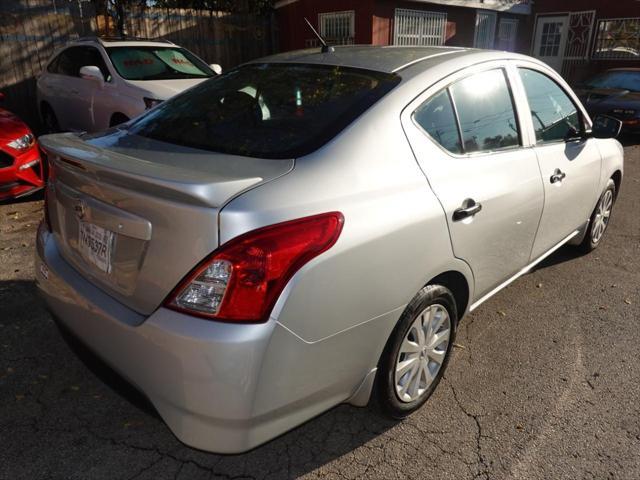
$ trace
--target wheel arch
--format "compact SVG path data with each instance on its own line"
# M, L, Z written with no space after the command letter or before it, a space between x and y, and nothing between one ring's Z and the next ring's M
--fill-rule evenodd
M453 294L457 309L458 321L463 317L467 310L470 298L470 290L468 281L464 274L456 270L449 270L438 275L429 280L426 285L441 285L449 289Z
M614 172L610 178L614 181L615 187L615 197L617 198L618 195L620 190L622 179L622 173L619 169Z

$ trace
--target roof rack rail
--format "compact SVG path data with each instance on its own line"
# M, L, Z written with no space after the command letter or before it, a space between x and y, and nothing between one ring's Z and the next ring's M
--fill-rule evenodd
M82 37L72 40L73 42L90 41L137 41L158 42L165 43L173 45L173 42L167 39L159 38L152 39L152 38L137 37L129 36L102 35L100 36L90 36Z

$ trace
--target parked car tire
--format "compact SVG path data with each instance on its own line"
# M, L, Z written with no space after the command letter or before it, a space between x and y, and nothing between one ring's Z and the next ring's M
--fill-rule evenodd
M616 188L613 180L609 179L607 186L600 198L591 216L585 237L579 247L585 253L589 253L599 246L602 241L605 232L608 226L614 203L616 199Z
M387 344L380 362L376 387L377 399L382 412L393 418L401 419L418 410L432 394L445 370L455 338L458 316L456 305L452 292L442 285L428 285L419 292L408 305Z
M42 120L44 129L46 133L56 133L60 132L60 127L56 116L52 109L49 105L45 103L41 109Z

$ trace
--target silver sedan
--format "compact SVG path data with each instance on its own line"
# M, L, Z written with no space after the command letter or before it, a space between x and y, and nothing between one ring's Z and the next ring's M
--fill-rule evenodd
M388 415L400 419L419 409L434 391L446 367L460 318L562 246L571 243L588 252L601 244L622 179L624 154L615 137L621 125L613 118L591 118L562 78L543 63L522 55L457 48L337 47L332 51L309 50L282 54L248 63L187 91L118 128L97 134L60 134L41 138L50 166L44 218L37 237L37 282L53 316L145 394L178 438L199 449L229 453L246 451L343 402L364 407L373 396Z

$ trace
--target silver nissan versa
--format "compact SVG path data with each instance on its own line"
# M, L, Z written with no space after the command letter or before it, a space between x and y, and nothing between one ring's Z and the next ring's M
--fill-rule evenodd
M622 180L624 152L615 138L620 122L605 116L592 120L561 76L539 61L516 54L466 49L414 47L337 47L330 51L309 50L283 54L248 63L180 94L121 127L98 134L62 134L43 137L40 142L50 164L44 219L37 237L37 283L54 317L145 394L178 438L191 446L217 452L242 453L342 402L365 406L374 394L381 408L394 418L403 418L423 405L443 376L460 318L564 244L572 243L589 252L601 243Z

